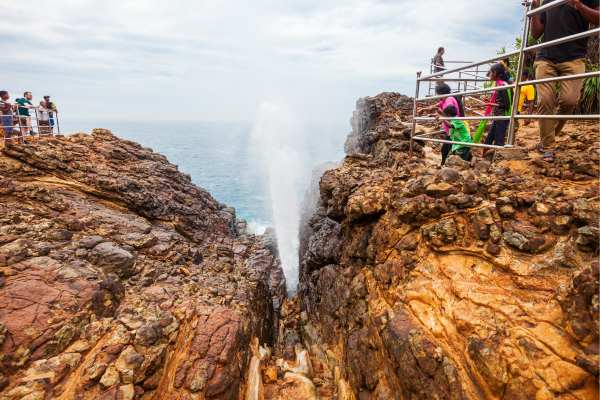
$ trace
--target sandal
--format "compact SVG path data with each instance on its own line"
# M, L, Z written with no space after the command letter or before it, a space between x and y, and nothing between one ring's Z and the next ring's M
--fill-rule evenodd
M550 163L554 162L555 159L554 152L550 150L551 151L548 151L544 152L543 159L546 162Z

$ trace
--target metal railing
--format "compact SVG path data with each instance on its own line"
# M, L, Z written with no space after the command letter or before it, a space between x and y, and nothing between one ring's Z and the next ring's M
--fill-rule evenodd
M15 112L11 115L4 115L0 114L0 133L4 142L10 142L14 140L21 142L29 138L34 137L53 136L61 133L60 129L59 114L58 110L48 110L35 106L23 107L17 104ZM23 115L21 110L28 109L30 115ZM9 125L5 125L9 117L10 119Z
M466 63L456 68L446 69L435 72L433 62L429 75L423 76L421 71L417 72L410 145L410 153L412 154L413 140L453 144L459 144L470 147L480 147L497 149L514 148L515 134L515 122L520 119L535 119L542 120L546 119L569 120L600 120L600 115L595 114L591 115L517 115L518 103L521 87L527 85L547 83L600 76L600 71L576 74L525 81L521 81L525 60L525 53L587 37L600 34L600 28L593 28L581 33L571 35L539 44L528 46L524 45L518 50L503 54L478 62ZM493 91L510 90L515 90L509 116L491 116L423 117L417 117L417 103L461 95L462 97L481 95ZM453 120L473 121L478 120L509 120L507 144L503 146L474 143L468 143L428 137L432 133L415 135L417 122L435 121L436 120L446 121ZM478 76L479 67L499 61L518 54L518 63L514 83L503 86L484 88L476 86L480 80L480 76L465 78L461 75L475 68ZM570 0L556 0L531 10L531 1L524 1L525 17L521 43L526 44L529 37L531 21L530 17L567 3ZM470 87L465 83L463 89L446 95L431 96L432 81L453 81L477 82ZM429 95L419 99L421 82L429 82ZM459 74L459 78L445 78L446 74ZM490 82L487 78L481 80Z
M486 82L484 71L480 71L477 65L474 70L460 70L457 75L453 77L437 78L433 78L429 81L428 96L432 96L435 92L436 85L433 83L443 83L447 82L456 83L456 88L452 88L454 92L461 92L461 83L464 90L475 89L479 88L479 82ZM434 74L436 70L443 71L447 71L446 64L458 64L469 65L473 63L469 61L444 61L444 65L436 65L434 59L432 59L430 65L430 74Z

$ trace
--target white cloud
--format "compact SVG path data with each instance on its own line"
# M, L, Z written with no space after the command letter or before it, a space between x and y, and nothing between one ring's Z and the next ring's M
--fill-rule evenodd
M389 90L412 94L415 70L424 68L438 45L446 46L448 59L480 59L491 55L500 47L512 44L520 29L520 1L492 0L395 0L257 0L250 2L238 0L121 1L55 0L51 3L35 0L27 2L5 2L0 29L1 73L4 84L14 95L27 89L39 96L50 92L62 108L64 118L91 118L245 120L251 119L260 103L266 99L283 98L309 120L347 120L358 97Z

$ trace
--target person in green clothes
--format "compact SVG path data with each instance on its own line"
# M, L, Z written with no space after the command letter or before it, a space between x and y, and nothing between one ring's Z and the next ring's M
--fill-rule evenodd
M24 93L23 97L15 100L18 106L17 111L21 133L23 140L25 136L28 132L32 136L34 136L31 119L30 110L34 108L32 101L32 93L28 91Z
M452 141L466 143L473 143L472 139L466 126L464 121L458 120L450 120L450 126L449 136ZM471 151L469 147L458 144L453 144L451 148L450 154L454 154L459 156L466 161L471 161L472 157ZM446 117L457 117L459 111L453 106L448 106L442 111Z

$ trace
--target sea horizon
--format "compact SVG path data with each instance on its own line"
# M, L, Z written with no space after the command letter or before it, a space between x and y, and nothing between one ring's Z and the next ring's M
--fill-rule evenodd
M193 183L206 190L218 201L236 209L237 218L246 220L251 231L261 233L266 227L273 226L273 212L267 186L267 177L259 159L261 155L261 149L256 149L251 137L253 126L253 122L190 120L155 120L91 119L61 120L61 133L67 135L80 132L89 133L96 128L108 129L118 137L134 141L163 155L182 172L190 175ZM347 122L342 124L324 123L313 123L303 124L303 130L308 132L303 136L317 138L319 140L307 140L303 145L301 183L298 194L301 198L308 187L312 170L320 164L339 160L344 156L343 145L350 128Z

